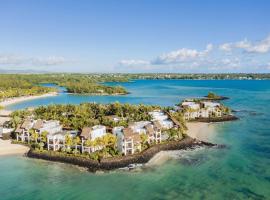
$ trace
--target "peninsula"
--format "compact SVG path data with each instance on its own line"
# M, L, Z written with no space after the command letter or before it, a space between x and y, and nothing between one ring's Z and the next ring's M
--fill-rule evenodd
M188 127L192 127L188 121L194 122L198 121L199 127L202 119L215 119L226 121L228 116L234 117L228 108L219 103L207 101L194 101L186 100L173 108L156 106L121 104L119 102L108 104L85 103L78 105L57 105L43 106L30 110L24 110L16 111L11 114L12 118L9 125L15 128L11 135L13 139L13 143L22 144L28 146L31 150L26 154L30 157L69 163L85 167L92 171L101 169L106 170L130 166L135 163L144 163L148 161L157 153L164 150L173 150L191 148L198 146L208 146L212 147L217 145L201 141L196 138L192 138L188 135L196 136L197 135L188 133ZM193 133L195 132L193 124Z

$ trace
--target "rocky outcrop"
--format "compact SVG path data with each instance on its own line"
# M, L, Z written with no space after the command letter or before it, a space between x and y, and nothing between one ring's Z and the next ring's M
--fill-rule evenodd
M233 121L238 120L239 118L233 115L226 115L226 116L211 118L213 117L207 118L196 118L196 120L194 121L201 122L208 122L206 123L214 122L218 122Z
M214 147L219 145L206 142L199 141L189 137L187 137L180 141L173 141L161 144L158 144L151 147L140 153L127 156L115 157L102 159L99 161L93 160L89 158L77 157L73 155L62 155L51 152L38 152L30 150L27 155L28 157L42 159L51 161L55 161L72 164L87 168L91 171L102 170L110 170L125 167L131 164L136 163L145 163L149 161L155 154L161 151L172 150L179 150L183 149L194 148L200 146Z

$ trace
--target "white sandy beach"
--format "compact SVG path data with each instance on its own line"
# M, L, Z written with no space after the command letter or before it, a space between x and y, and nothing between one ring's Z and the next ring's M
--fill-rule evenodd
M59 94L56 92L50 92L52 93L42 94L44 95L28 96L16 97L7 99L1 102L0 101L0 106L6 107L6 106L17 103L24 101L36 99L41 98L53 96L55 96Z
M208 141L212 138L213 138L215 132L214 129L214 124L201 122L187 122L187 129L188 127L187 135L188 135L193 138L204 141Z
M187 133L190 137L198 139L198 140L207 141L213 137L215 132L214 129L214 125L210 123L198 122L188 122L187 125L188 129ZM158 153L144 165L150 167L160 165L164 163L173 158L173 156L178 150L174 151L162 151Z
M22 155L30 150L29 149L29 148L25 146L18 144L12 144L10 140L4 140L0 139L0 156L9 155L13 155L15 154Z

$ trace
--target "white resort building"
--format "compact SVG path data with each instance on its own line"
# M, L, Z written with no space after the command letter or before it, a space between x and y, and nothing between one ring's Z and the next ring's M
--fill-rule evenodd
M50 150L57 151L64 147L65 147L65 139L67 132L63 131L64 132L60 132L52 134L48 134L47 137L47 149Z
M207 101L199 102L190 101L186 101L182 103L182 108L184 111L184 117L186 120L190 120L198 118L208 118L212 116L219 117L223 116L222 115L221 108L220 110L221 104L219 103L211 102Z
M37 133L41 134L43 132L47 132L48 134L52 134L62 131L62 126L61 126L59 121L55 120L46 121L44 120L39 119L37 120L36 120L33 126L33 128Z
M85 152L91 153L101 149L104 147L102 146L98 146L94 145L90 146L86 146L85 143L88 140L93 141L98 138L106 135L106 127L102 125L95 125L97 126L89 127L84 127L82 131L80 136L82 141L82 153Z
M62 126L61 126L59 121L53 120L48 121L37 119L39 120L27 119L20 125L18 125L15 131L17 139L18 142L20 140L24 142L26 141L29 142L30 140L30 130L32 129L37 133L39 134L39 141L40 139L41 133L46 131L49 134L53 134L62 131Z
M34 123L35 122L31 119L26 119L21 125L19 124L16 129L15 131L16 135L17 141L28 142L30 142L30 134L29 130L33 127Z
M169 119L169 116L162 111L158 110L154 111L148 113L152 116L153 120L151 121L158 121L160 124L163 130L164 129L169 129L173 127L174 125L172 121L172 120Z
M158 121L154 121L153 123L148 121L139 121L141 122L137 122L130 124L128 128L120 127L114 127L112 131L112 132L117 138L117 144L118 150L124 154L125 155L133 154L136 152L140 152L141 150L141 135L144 134L148 136L148 143L161 143L162 139L162 127Z
M128 155L133 154L136 152L140 152L141 150L141 141L140 134L138 133L132 132L134 131L130 128L120 128L115 127L116 129L114 130L117 130L113 132L117 137L117 146L119 151L125 155Z

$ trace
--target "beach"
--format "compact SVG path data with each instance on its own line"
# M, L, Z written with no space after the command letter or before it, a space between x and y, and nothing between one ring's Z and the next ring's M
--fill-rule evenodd
M187 129L188 127L187 135L188 135L193 138L195 138L202 141L207 141L212 140L210 139L214 137L215 130L214 132L214 124L210 123L200 122L187 122Z
M28 152L29 150L29 148L25 146L18 144L12 144L10 140L4 140L0 139L0 156L9 155L22 155Z
M191 137L202 141L206 141L206 142L214 136L214 128L213 124L209 123L199 122L187 122L187 129L188 127L187 135ZM150 167L164 164L164 163L173 158L173 154L174 156L176 152L179 152L179 150L174 150L176 151L161 151L151 158L145 165L146 166Z
M25 96L19 97L9 98L5 100L0 102L0 106L4 107L8 106L12 104L18 103L23 101L32 100L40 98L50 97L51 96L55 96L59 94L56 92L49 92L51 93L47 93L42 95L29 96Z

